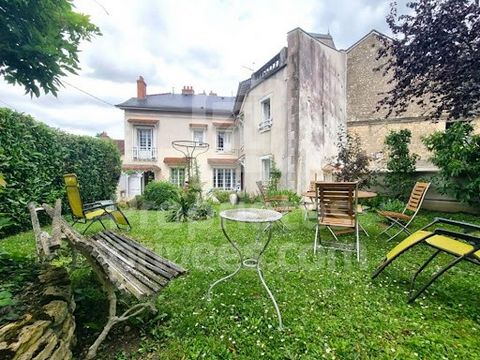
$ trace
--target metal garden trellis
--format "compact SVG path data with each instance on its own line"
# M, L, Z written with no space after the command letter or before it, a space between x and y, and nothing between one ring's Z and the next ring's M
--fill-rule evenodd
M196 163L198 156L207 152L209 148L209 143L201 143L196 141L188 140L176 140L172 142L172 147L176 150L180 152L185 156L186 162L186 179L189 180L191 179L193 167Z

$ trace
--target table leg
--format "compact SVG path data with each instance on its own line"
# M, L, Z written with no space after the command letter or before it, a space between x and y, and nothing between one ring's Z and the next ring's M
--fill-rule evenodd
M281 314L277 303L274 296L273 295L266 283L260 266L260 259L262 255L266 249L271 239L272 233L272 224L270 223L268 227L269 227L269 235L267 241L266 241L264 246L260 252L257 258L257 262L256 269L261 282L270 298L275 308L277 315L279 323L279 329L282 330L283 328L283 324Z
M207 299L211 301L211 294L213 287L222 282L234 276L239 272L243 265L243 256L239 248L230 238L226 232L224 225L224 220L225 219L221 218L221 227L224 234L224 235L227 239L232 245L237 252L239 257L239 265L236 270L232 273L216 281L210 286L208 291L207 294Z

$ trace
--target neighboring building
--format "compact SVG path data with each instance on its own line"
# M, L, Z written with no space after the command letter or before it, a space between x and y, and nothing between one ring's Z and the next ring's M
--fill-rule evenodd
M122 168L123 172L120 182L120 190L128 198L141 194L145 186L150 180L168 180L180 186L184 185L186 165L185 157L171 146L174 140L191 140L201 143L209 143L210 149L198 158L198 167L205 189L215 188L228 189L235 188L240 178L237 149L234 134L233 97L218 96L214 93L206 94L195 94L192 87L184 87L181 94L164 93L148 95L145 81L141 76L137 81L137 96L116 106L124 110L125 154Z

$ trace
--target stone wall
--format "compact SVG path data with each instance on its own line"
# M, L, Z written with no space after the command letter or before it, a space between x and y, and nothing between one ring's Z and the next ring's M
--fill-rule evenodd
M292 152L295 165L290 166L289 170L295 166L295 184L291 183L289 187L296 191L301 192L308 188L308 184L317 174L319 179L323 178L323 168L338 152L337 143L339 132L345 129L346 119L346 58L345 53L325 45L300 29L296 29L288 33L288 95L289 117L288 121L289 137L288 146L297 147L297 156Z
M68 275L64 268L48 266L41 271L38 277L38 283L32 285L25 290L32 294L28 310L19 320L3 325L0 329L0 359L4 360L13 359L27 360L31 359L40 360L44 359L57 360L67 360L72 359L72 347L75 341L75 323L73 314L75 307Z

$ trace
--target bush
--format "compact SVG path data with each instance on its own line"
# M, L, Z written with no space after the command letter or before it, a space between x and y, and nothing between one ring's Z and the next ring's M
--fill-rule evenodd
M335 161L337 166L341 170L335 174L336 181L347 182L359 181L359 187L365 187L370 186L373 174L369 167L369 159L364 149L363 151L361 140L358 134L352 134L342 131L339 134L339 138L338 142L339 150L338 155Z
M237 195L239 196L239 201L244 203L245 204L252 204L257 203L262 201L260 196L256 194L251 194L244 191L245 192L241 192Z
M439 191L443 194L447 194L451 195L460 201L466 202L470 204L478 204L480 201L480 135L472 135L473 129L471 123L459 122L454 124L444 132L437 132L423 139L424 143L433 154L431 158L432 163L437 166L440 170L436 180L439 184Z
M212 191L212 195L221 203L228 203L229 201L229 196L234 192L230 191L217 189L215 189Z
M117 186L121 170L120 154L116 146L110 140L83 136L70 135L35 121L32 117L6 109L0 109L0 173L7 184L0 193L0 212L2 216L10 219L10 225L0 231L0 236L9 233L14 233L31 226L29 213L27 209L28 202L33 201L40 204L44 202L53 203L56 198L63 197L65 193L63 179L64 173L76 173L80 182L82 198L85 203L111 198L114 194Z
M381 203L380 205L380 209L386 211L401 212L403 211L405 207L405 203L397 199L387 199L387 200Z
M398 131L391 131L385 139L385 143L388 155L387 166L388 171L385 175L384 180L388 194L405 202L408 199L415 182L414 176L416 168L415 165L418 158L418 154L410 154L408 147L411 141L411 131L407 129L403 129Z
M302 198L298 194L293 191L286 189L282 189L284 190L268 191L268 195L270 196L283 195L287 195L288 197L288 202L289 202L293 204L299 204Z
M175 200L178 196L179 188L173 184L167 181L152 181L148 183L144 190L143 196L146 204L145 205L150 209L164 210L164 209L168 208L169 204Z

